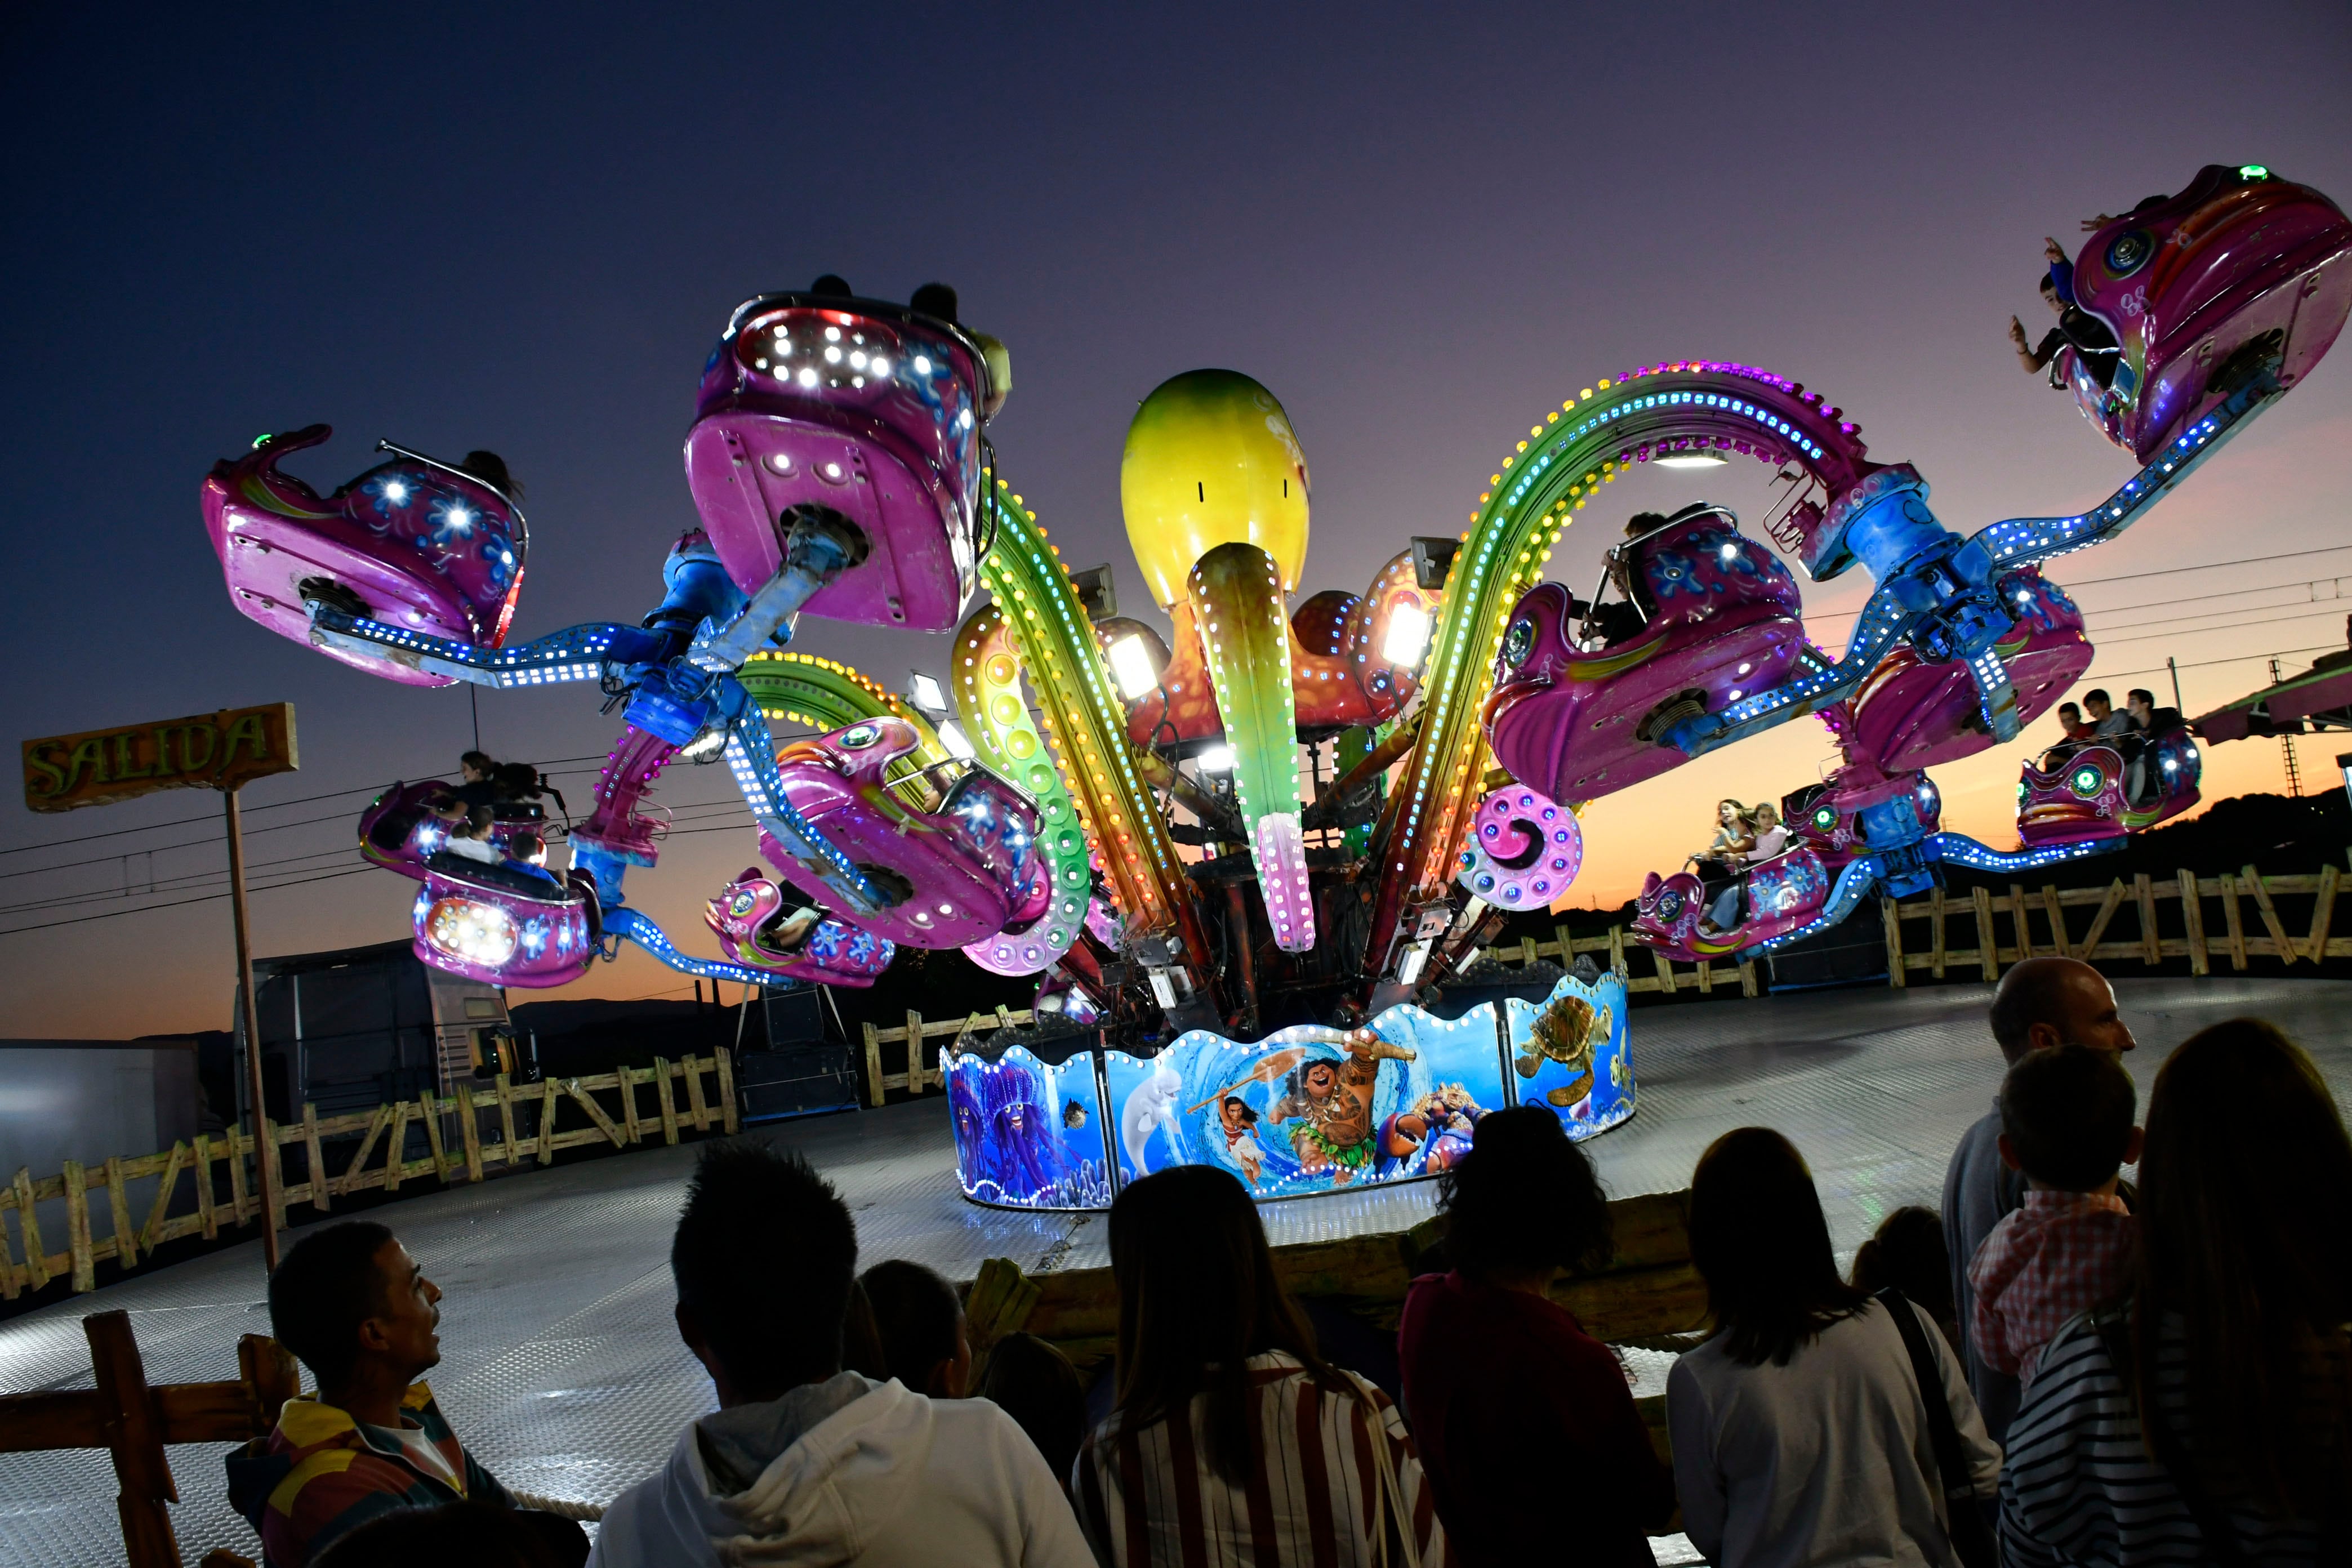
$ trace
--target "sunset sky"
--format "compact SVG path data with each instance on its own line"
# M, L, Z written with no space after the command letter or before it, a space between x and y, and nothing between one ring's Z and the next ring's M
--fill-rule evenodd
M207 468L264 432L330 421L335 441L288 465L325 490L369 466L379 436L446 457L493 447L525 483L533 546L515 636L646 612L667 544L694 519L678 458L702 359L738 300L834 270L882 299L939 278L961 289L965 321L1011 346L1016 391L992 430L1002 465L1076 566L1113 563L1124 614L1152 613L1118 511L1120 441L1139 397L1180 370L1244 370L1287 405L1315 480L1305 592L1361 588L1412 533L1455 533L1513 437L1566 395L1637 364L1703 355L1762 365L1822 390L1860 422L1873 458L1915 462L1951 528L2081 509L2132 471L2059 394L2021 373L2003 338L2013 311L2039 336L2042 238L2185 183L2202 163L2254 162L2352 202L2352 11L2339 3L2089 12L2046 6L674 7L608 27L581 7L278 7L21 13L0 37L8 319L0 451L15 478L5 624L13 740L286 699L299 710L303 769L247 790L255 909L259 954L401 938L413 885L358 868L351 825L384 782L448 773L475 731L467 690L394 688L269 635L232 611L196 507ZM2167 656L2195 713L2341 645L2352 569L2352 347L2346 347L2125 538L2052 569L2088 609L2101 652L2086 683L2168 690ZM226 1026L232 962L215 797L190 791L58 817L0 809L0 1004L10 1037L105 1037ZM1773 797L1818 775L1831 748L1809 719L1592 805L1578 902L1613 904L1703 841L1716 797ZM629 892L692 950L710 952L700 903L757 855L721 768L676 769L659 794L684 828ZM617 722L585 687L479 697L482 743L553 769L577 814ZM1581 595L1623 513L1707 497L1759 519L1772 494L1748 464L1702 479L1642 471L1580 516L1553 563ZM2055 731L2046 721L2021 742L1938 770L1948 825L2010 846L2017 763ZM797 644L902 687L910 668L945 675L950 639L803 620ZM2206 796L2284 788L2279 745L2248 741L2208 752ZM634 951L561 995L686 994L688 982ZM1862 574L1807 589L1808 626L1839 647L1870 585ZM2333 788L2336 738L2303 742L2306 788Z

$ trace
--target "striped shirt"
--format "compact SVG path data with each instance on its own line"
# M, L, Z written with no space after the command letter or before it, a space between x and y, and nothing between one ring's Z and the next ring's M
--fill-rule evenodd
M2033 1190L1993 1227L1968 1268L1974 1306L1968 1333L1985 1366L2030 1384L2042 1347L2072 1319L2117 1300L2128 1287L2137 1244L2136 1222L2121 1199L2109 1194Z
M2187 1504L2164 1468L2149 1458L2130 1390L2113 1364L2097 1330L2087 1314L2070 1322L2046 1347L2011 1428L2001 1485L2001 1530L2005 1560L2013 1568L2072 1565L2205 1564L2221 1560L2206 1546ZM2321 1563L2318 1530L2309 1521L2278 1521L2231 1510L2231 1518L2246 1561L2269 1566ZM2167 1313L2157 1355L2157 1401L2179 1431L2186 1424L2187 1353L2181 1320Z
M1164 1420L1129 1431L1117 1411L1088 1437L1074 1468L1072 1483L1079 1517L1099 1562L1110 1568L1360 1568L1382 1561L1394 1565L1451 1563L1433 1499L1398 1409L1374 1385L1349 1373L1359 1396L1319 1389L1294 1357L1276 1351L1250 1358L1252 1420L1258 1464L1244 1485L1223 1481L1208 1466L1205 1394L1196 1395L1183 1421ZM1385 1444L1396 1490L1383 1519L1383 1482L1375 1443ZM1413 1541L1402 1542L1392 1521L1410 1521Z

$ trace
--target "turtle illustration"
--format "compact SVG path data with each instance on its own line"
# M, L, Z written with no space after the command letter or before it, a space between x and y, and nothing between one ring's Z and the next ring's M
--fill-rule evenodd
M1594 1084L1593 1065L1596 1050L1610 1038L1613 1022L1610 1009L1572 993L1553 1002L1536 1018L1529 1039L1522 1045L1515 1067L1520 1077L1533 1079L1547 1058L1562 1065L1571 1074L1569 1083L1548 1091L1546 1099L1558 1107L1571 1106L1590 1093Z

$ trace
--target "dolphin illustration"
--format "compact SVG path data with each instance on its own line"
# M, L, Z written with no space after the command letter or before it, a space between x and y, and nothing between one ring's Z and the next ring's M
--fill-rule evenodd
M1130 1166L1139 1174L1148 1171L1144 1150L1154 1129L1164 1127L1180 1162L1189 1159L1176 1118L1176 1103L1181 1093L1181 1079L1171 1067L1156 1063L1152 1071L1128 1097L1120 1116L1121 1141Z

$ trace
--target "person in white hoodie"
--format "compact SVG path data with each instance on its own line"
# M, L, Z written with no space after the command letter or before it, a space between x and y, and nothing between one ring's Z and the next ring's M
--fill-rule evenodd
M710 1374L719 1409L685 1427L665 1468L615 1498L603 1517L590 1568L778 1563L902 1568L946 1563L1011 1568L1093 1568L1094 1560L1065 1494L1034 1445L1011 1417L987 1400L935 1399L842 1368L843 1328L857 1258L854 1221L838 1194L799 1157L753 1142L710 1145L698 1163L672 1244L679 1334Z

